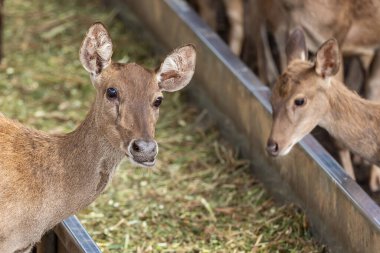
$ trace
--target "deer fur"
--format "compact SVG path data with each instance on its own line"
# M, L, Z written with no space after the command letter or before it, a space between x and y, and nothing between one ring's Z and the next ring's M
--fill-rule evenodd
M0 253L27 253L45 232L67 217L84 208L96 199L111 179L120 161L126 156L140 165L145 165L144 160L132 157L130 150L132 141L140 138L153 141L156 122L158 118L158 108L151 105L158 96L162 96L162 92L178 90L187 85L194 73L196 52L191 44L177 49L167 56L161 68L156 72L148 70L134 63L122 64L111 62L112 42L106 29L101 23L95 23L89 30L83 42L80 52L80 59L85 69L89 72L93 84L96 89L96 98L83 122L71 134L51 135L25 126L0 114ZM119 96L114 99L106 96L107 87L116 87ZM148 159L155 159L156 154ZM165 62L172 62L168 66ZM154 161L149 161L152 166Z

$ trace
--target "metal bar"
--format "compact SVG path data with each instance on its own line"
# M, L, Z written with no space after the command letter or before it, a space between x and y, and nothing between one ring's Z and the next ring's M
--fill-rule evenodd
M109 4L114 5L122 16L125 9L132 10L155 36L159 40L167 47L171 49L181 44L194 43L197 48L197 64L194 81L192 83L190 93L195 94L193 97L212 111L212 115L221 122L221 126L235 133L228 137L240 141L235 143L242 147L244 155L251 158L254 172L270 191L281 198L297 203L307 214L316 235L329 245L332 252L380 252L380 209L360 187L344 173L339 165L321 146L312 136L308 136L286 157L275 159L267 156L264 148L271 124L271 110L268 98L269 91L238 58L234 56L217 35L206 26L183 0L107 0Z
M62 222L53 229L58 238L58 242L57 251L59 253L102 253L98 247L89 235L76 216L71 216Z

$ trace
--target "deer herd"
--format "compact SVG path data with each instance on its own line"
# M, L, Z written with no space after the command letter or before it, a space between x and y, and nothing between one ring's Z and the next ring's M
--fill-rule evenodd
M380 139L380 104L370 100L380 100L380 55L378 51L380 44L380 1L336 0L226 0L222 1L204 0L189 0L202 17L217 31L223 7L229 30L224 27L225 37L234 53L242 57L272 89L273 122L266 148L271 157L288 155L294 145L317 126L326 129L339 143L341 161L348 174L354 176L349 150L354 154L373 164L370 185L373 191L380 189ZM84 121L70 134L52 135L27 127L0 114L0 198L2 202L0 209L0 252L19 253L28 253L45 232L67 217L90 204L104 190L122 159L127 156L134 164L147 167L154 166L158 150L154 135L160 105L163 100L163 92L173 92L184 88L190 81L194 73L196 57L195 47L190 44L177 48L167 56L155 72L134 63L121 64L111 61L113 49L112 41L105 27L100 23L95 23L89 29L83 41L79 54L80 61L87 72L96 91L95 99ZM362 76L354 80L364 84L360 90L352 91L343 84L353 82L349 77ZM357 69L345 61L347 57L357 57ZM360 97L356 92L361 92L368 100ZM348 75L348 70L357 74Z

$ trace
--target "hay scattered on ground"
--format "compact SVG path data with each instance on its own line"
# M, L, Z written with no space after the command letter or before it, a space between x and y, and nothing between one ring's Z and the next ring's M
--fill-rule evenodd
M247 161L237 159L233 149L221 141L218 131L209 124L204 124L203 113L184 101L179 93L166 96L162 109L157 131L157 138L160 147L159 162L154 170L133 167L129 162L123 163L118 170L112 184L98 200L78 215L92 236L104 252L321 252L324 248L314 242L310 235L305 216L294 206L276 206L261 185L249 174ZM52 132L70 131L84 118L94 93L87 74L80 65L78 58L78 50L87 28L95 21L102 21L108 26L115 45L115 59L126 61L136 61L149 67L156 67L158 58L150 45L142 38L140 33L134 33L136 24L131 23L128 30L115 17L115 12L101 7L98 1L33 1L13 0L5 2L5 58L0 68L0 110L7 115L29 125Z

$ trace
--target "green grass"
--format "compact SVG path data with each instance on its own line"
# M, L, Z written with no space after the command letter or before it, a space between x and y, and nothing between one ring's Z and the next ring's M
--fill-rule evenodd
M120 166L111 184L95 203L79 214L80 219L104 252L316 252L321 252L325 249L311 238L306 217L295 206L277 206L259 182L250 175L247 161L237 159L234 148L224 143L210 121L190 103L185 102L180 93L166 95L157 129L157 140L160 147L159 160L155 169L136 168L126 161ZM115 16L115 11L102 8L98 1L74 1L13 0L5 2L4 60L0 67L0 109L3 113L28 125L51 132L69 132L84 118L94 94L88 75L81 66L78 57L78 52L82 39L90 24L100 20L109 27L115 48L115 60L134 61L152 68L156 67L160 58L152 47L153 42L147 41L133 22L125 27Z

